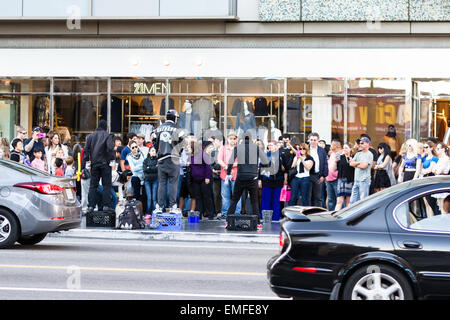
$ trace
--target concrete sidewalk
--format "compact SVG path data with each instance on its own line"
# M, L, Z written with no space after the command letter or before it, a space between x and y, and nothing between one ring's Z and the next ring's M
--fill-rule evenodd
M187 219L182 219L181 231L173 231L149 230L145 229L141 230L122 230L106 228L86 228L85 216L80 228L56 233L48 234L49 237L66 238L95 239L128 240L142 240L146 241L150 240L175 241L197 241L220 242L247 243L277 244L279 239L280 227L279 222L273 222L270 224L263 224L262 230L254 231L230 231L225 229L226 222L222 220L202 220L198 223L188 223Z

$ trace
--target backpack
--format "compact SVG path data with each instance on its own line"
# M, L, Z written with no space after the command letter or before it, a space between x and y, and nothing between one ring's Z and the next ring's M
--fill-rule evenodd
M118 217L118 229L129 229L127 230L136 229L144 229L145 225L142 219L138 205L138 201L132 200L125 203L124 210Z

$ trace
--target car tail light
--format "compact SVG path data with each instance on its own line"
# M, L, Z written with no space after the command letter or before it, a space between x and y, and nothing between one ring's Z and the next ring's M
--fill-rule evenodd
M23 183L15 184L14 187L24 188L27 189L35 191L42 194L51 195L56 195L61 193L65 189L59 186L47 183L33 182L29 182L31 183Z
M287 247L289 243L289 239L286 233L282 230L280 234L279 240L280 252L283 252Z

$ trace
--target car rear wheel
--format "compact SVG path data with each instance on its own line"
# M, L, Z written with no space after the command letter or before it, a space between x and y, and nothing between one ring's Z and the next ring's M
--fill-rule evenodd
M377 265L359 269L354 274L350 276L344 288L343 295L343 300L412 300L413 296L411 287L408 281L404 275L392 267L384 265Z
M23 245L32 245L36 244L40 242L46 237L47 233L40 233L42 234L37 234L25 236L20 237L17 241L18 242Z
M17 240L19 236L19 227L16 219L13 214L6 210L0 209L0 249L7 248L11 247Z

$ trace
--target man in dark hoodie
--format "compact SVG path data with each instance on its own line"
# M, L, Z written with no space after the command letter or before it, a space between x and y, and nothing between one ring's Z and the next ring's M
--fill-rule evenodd
M96 203L95 194L99 184L100 179L102 180L103 190L102 198L103 200L103 210L112 210L111 205L110 191L112 187L112 171L109 163L114 159L114 146L113 135L107 132L107 122L103 119L99 121L98 128L91 134L87 136L85 147L83 152L82 169L85 169L87 161L90 161L91 172L91 176L88 199L88 212L93 212Z
M237 157L237 176L233 192L230 206L226 215L231 215L235 212L237 204L241 198L242 194L246 189L250 193L250 197L253 211L253 215L257 215L259 220L259 210L258 187L259 164L263 167L269 166L270 162L265 152L253 142L250 132L245 132L243 142L235 147L228 163L226 183L230 183L232 167Z

